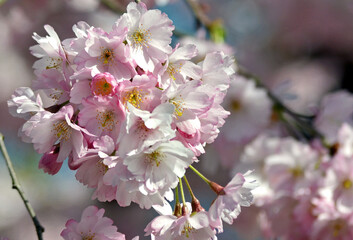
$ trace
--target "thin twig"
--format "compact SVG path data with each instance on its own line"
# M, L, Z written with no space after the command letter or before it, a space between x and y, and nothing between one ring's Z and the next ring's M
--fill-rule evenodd
M36 229L38 240L43 240L43 237L42 237L44 230L37 218L35 213L30 203L26 198L18 180L12 164L12 162L8 154L4 141L4 137L2 133L0 133L0 147L8 168L12 181L12 188L17 190L24 203L26 208L28 212L31 217Z
M106 0L101 0L101 4L108 8L109 9L113 12L114 12L120 15L124 13L122 9L124 9L124 8L120 3L119 5L118 1Z
M0 0L0 7L4 4L5 4L7 0Z
M241 68L239 68L237 72L237 74L255 82L256 86L257 86L266 90L267 94L277 108L283 111L292 117L303 129L308 130L315 136L316 136L322 139L324 138L322 134L315 129L309 122L303 120L305 119L312 120L314 116L308 116L296 113L283 104L283 102L276 96L260 81L258 77L248 72Z
M211 26L212 22L204 12L199 3L194 0L185 0L185 1L190 8L193 12L198 23L202 25L208 29Z

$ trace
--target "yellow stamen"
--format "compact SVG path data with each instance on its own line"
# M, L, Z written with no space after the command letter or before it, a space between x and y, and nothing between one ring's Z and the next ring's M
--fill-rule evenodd
M82 240L95 240L95 234L88 234L90 235L86 235L82 237Z
M149 38L150 40L151 34L149 30L147 30L143 29L142 26L138 28L130 35L130 37L132 41L133 46L136 47L140 48L144 46L148 47L147 45Z
M114 52L113 50L108 48L103 48L102 46L101 56L100 58L102 62L104 65L113 63L114 61Z
M134 107L139 108L141 108L140 104L144 102L143 100L143 96L141 92L142 91L136 88L132 88L134 89L126 93L123 99L123 101L126 105L127 102L131 103Z
M111 131L113 130L118 121L115 121L114 111L99 111L97 110L96 120L97 119L99 125L98 128L102 130Z
M159 166L161 161L162 161L165 156L164 154L158 151L153 151L153 152L149 154L145 154L145 160L146 162L152 164L150 163L155 163L157 167Z
M291 169L290 170L290 171L293 177L296 178L303 176L304 172L303 171L300 167L296 167Z
M190 237L190 233L195 232L195 230L189 223L188 221L184 226L184 227L181 233L183 234L181 235L185 235L188 239Z
M343 181L342 184L343 188L348 189L350 189L351 188L353 184L351 180L349 179L347 179Z
M170 99L169 102L173 104L175 106L175 110L174 113L176 117L177 118L182 116L184 111L184 106L183 106L184 104L182 100L183 99L178 100L174 99Z
M54 101L58 101L61 97L63 95L63 91L59 89L55 88L52 93L49 94L49 98L50 96Z
M58 140L62 141L66 141L70 139L72 130L67 123L66 120L62 120L53 124L52 132L54 132L54 134L57 138Z
M174 65L176 64L169 63L168 68L167 66L167 71L171 79L175 80L176 79L174 75L175 75L175 74L180 72L180 67L181 69L182 65L181 63L176 66Z
M341 235L344 228L344 222L341 222L343 221L339 219L337 220L336 220L332 226L333 233L332 231L332 233L333 237L337 237Z
M51 69L55 68L56 69L60 69L61 67L61 63L62 65L63 59L61 58L49 58L49 62L47 66L46 65L46 69Z

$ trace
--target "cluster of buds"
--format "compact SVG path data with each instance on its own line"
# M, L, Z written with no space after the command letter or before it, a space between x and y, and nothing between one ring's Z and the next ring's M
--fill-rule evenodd
M221 105L231 81L235 79L234 60L221 52L208 53L200 63L192 63L192 59L197 53L196 46L190 45L171 47L173 25L171 20L158 10L148 10L144 4L131 2L126 11L115 23L110 33L81 21L72 27L76 37L61 41L52 27L46 24L45 29L50 36L42 37L34 33L33 38L39 43L30 48L32 54L40 59L34 63L36 78L31 88L18 88L9 103L10 113L28 120L19 131L23 141L33 143L35 150L42 155L38 167L50 174L57 174L66 158L70 169L75 170L77 180L90 188L94 188L93 198L102 201L117 201L120 206L127 206L134 202L142 208L156 208L162 215L147 226L146 231L157 239L183 239L193 235L195 239L214 239L217 231L223 231L222 219L230 224L239 214L241 206L249 206L252 200L251 191L255 185L244 175L238 173L227 186L215 188L212 182L206 181L219 195L207 212L201 206L188 208L183 196L183 207L176 207L176 211L166 210L167 202L174 199L173 191L179 184L182 192L181 179L189 167L196 170L191 166L204 151L205 145L213 142L229 113ZM67 239L77 239L68 237L75 228L69 223L61 235ZM88 211L101 221L102 214L91 207ZM90 229L89 237L94 235L94 229ZM91 222L93 217L83 217L82 221L89 218ZM200 205L194 197L193 204ZM104 223L97 223L102 230ZM82 235L82 239L93 239Z

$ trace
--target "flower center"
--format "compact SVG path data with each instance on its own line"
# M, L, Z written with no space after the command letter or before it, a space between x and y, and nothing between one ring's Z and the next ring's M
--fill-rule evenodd
M176 79L174 75L175 75L175 74L180 72L180 67L181 69L182 65L181 63L176 66L174 65L176 64L169 63L168 68L167 66L167 71L171 79L175 80Z
M350 189L351 188L353 184L351 180L347 179L343 181L342 184L343 188L346 189Z
M95 234L88 234L90 235L86 235L82 237L82 240L94 240L95 236Z
M71 135L71 129L65 120L61 120L53 124L53 128L52 131L57 138L58 140L62 141L66 141L70 139Z
M111 94L113 89L113 87L110 83L109 84L105 78L101 78L94 81L92 81L91 85L93 92L95 95L99 95L106 96Z
M51 99L52 98L54 101L58 101L61 97L63 95L63 91L59 89L56 88L54 89L53 90L49 95Z
M97 111L97 115L96 118L98 122L99 126L98 127L99 129L108 131L112 131L117 123L115 120L114 112L112 111Z
M128 102L131 103L134 107L139 108L141 108L140 104L143 103L143 95L141 94L141 90L134 88L134 89L126 93L125 98L124 96L123 101L124 103Z
M183 234L181 235L185 235L188 239L190 237L190 233L196 232L195 231L195 230L189 223L188 221L184 226L184 227L181 233Z
M149 154L145 154L145 160L146 162L151 164L155 163L157 167L159 166L161 161L162 161L165 156L164 154L156 150Z
M293 177L296 178L303 176L304 172L303 171L300 167L295 167L291 169L290 170L290 171Z
M114 62L114 51L112 49L104 48L106 49L102 49L101 56L100 58L103 64L109 64L113 62Z
M345 224L341 219L337 219L339 220L336 220L332 226L332 231L333 231L332 233L333 237L337 237L341 235L344 229L345 225Z
M48 60L48 66L47 64L46 69L51 69L55 68L56 69L60 69L61 67L61 63L62 65L63 59L61 58L54 58L50 57Z
M175 107L174 116L175 114L176 118L180 117L182 116L184 111L184 106L182 105L184 105L182 100L170 99L169 102L172 103Z
M105 165L102 160L99 160L96 164L97 167L100 174L101 173L103 175L107 172L109 168L107 168L109 167Z
M139 48L143 47L144 46L148 47L147 45L149 38L150 40L151 34L149 30L145 30L141 27L139 27L131 34L131 38L133 46Z

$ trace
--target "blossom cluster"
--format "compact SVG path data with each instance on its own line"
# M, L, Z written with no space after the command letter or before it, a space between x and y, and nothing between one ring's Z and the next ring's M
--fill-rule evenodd
M262 185L253 191L255 208L252 222L258 221L263 236L267 239L279 238L284 239L331 239L353 239L353 141L353 129L351 118L353 111L353 95L344 91L335 93L329 94L323 99L315 117L312 121L315 128L322 133L321 138L315 138L307 142L297 140L290 136L275 134L271 130L263 132L247 145L240 156L240 161L234 167L235 172L244 169L254 169L253 177ZM337 101L342 105L337 109Z
M57 174L66 158L69 168L76 171L76 180L94 190L92 198L101 201L117 201L120 206L129 206L133 201L143 208L169 206L166 200L172 201L174 197L172 190L177 187L187 168L193 163L198 161L197 157L205 152L204 147L214 141L229 114L221 105L231 82L235 81L234 59L221 52L208 53L201 62L194 63L190 60L198 53L195 45L171 46L173 26L172 21L158 10L148 10L144 4L131 2L126 11L114 24L110 33L81 21L72 27L75 37L61 41L52 27L45 25L48 36L42 37L35 33L33 37L38 44L30 48L32 54L39 58L33 66L36 77L31 88L18 88L8 103L11 114L27 120L19 132L23 141L32 143L36 151L43 155L38 166L49 174ZM181 211L159 211L163 216L158 217L146 228L146 232L157 239L185 239L192 233L193 239L215 239L215 233L223 231L222 220L231 224L239 214L242 206L249 206L252 201L251 191L256 184L247 177L251 173L242 174L238 173L226 187L213 187L218 196L207 213L203 208L187 208L185 202ZM92 226L87 233L85 225L70 221L61 235L66 239L93 239L91 235L96 234L94 239L124 239L115 234L116 229L111 226L111 222L102 217L102 212L93 207L85 210L81 221L96 224L95 233ZM104 236L105 229L109 229L110 236ZM80 230L89 235L83 236Z

